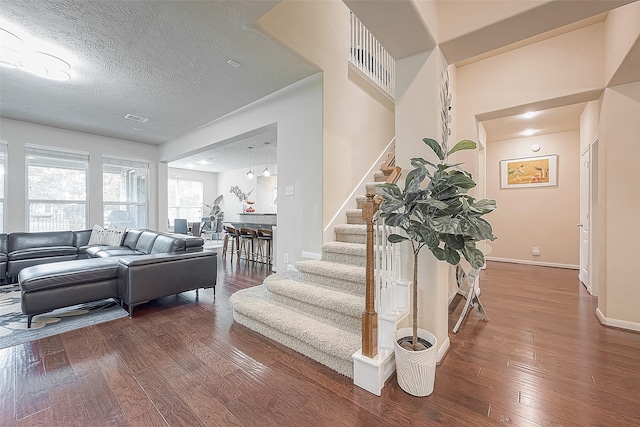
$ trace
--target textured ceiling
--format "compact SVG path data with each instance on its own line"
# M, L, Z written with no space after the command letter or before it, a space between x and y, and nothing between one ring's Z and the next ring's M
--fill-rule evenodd
M253 24L278 2L273 0L195 1L166 1L2 0L0 11L2 18L38 38L52 43L72 54L73 78L66 82L49 81L14 69L0 68L0 116L13 119L156 145L168 141L308 76L319 70L292 52L254 30ZM145 124L123 119L128 113L150 119ZM230 58L242 65L236 69L227 63Z

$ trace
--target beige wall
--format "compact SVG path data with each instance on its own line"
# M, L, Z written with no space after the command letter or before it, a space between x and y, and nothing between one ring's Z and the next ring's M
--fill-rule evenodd
M602 101L600 125L599 157L600 161L599 190L600 209L598 227L603 238L604 249L598 263L600 290L598 306L605 317L614 321L633 322L636 330L640 330L640 310L637 305L640 300L640 284L635 273L637 265L637 243L640 239L640 229L637 225L640 208L640 189L633 183L637 182L637 160L640 156L640 82L606 89Z
M493 249L489 258L554 266L575 267L579 266L579 231L576 225L579 221L579 131L568 132L489 143L487 150L487 197L497 201L498 209L486 217L492 225L498 240L490 243ZM547 155L558 154L558 186L522 188L500 188L500 160ZM532 144L538 144L542 148L537 153L533 153L530 148ZM539 247L540 256L532 255L532 247Z
M440 113L441 109L440 96L442 77L446 64L438 48L437 49L432 52L416 55L396 62L397 80L396 115L396 163L402 167L405 174L412 169L410 162L411 157L422 157L434 162L438 159L422 141L426 136L441 141ZM448 347L448 318L449 274L451 269L447 263L436 260L427 247L419 254L418 281L418 326L432 332L438 340L438 351ZM412 280L413 255L409 244L403 244L403 279ZM404 176L399 185L403 186Z
M349 10L340 0L322 1L296 1L284 0L258 21L260 28L323 70L323 208L323 229L329 222L353 189L394 136L394 106L367 83L349 71L347 57L349 50Z
M604 65L606 82L610 84L618 69L627 58L630 50L640 37L640 2L637 2L612 10L609 14L605 23L605 60ZM635 62L637 64L637 58Z

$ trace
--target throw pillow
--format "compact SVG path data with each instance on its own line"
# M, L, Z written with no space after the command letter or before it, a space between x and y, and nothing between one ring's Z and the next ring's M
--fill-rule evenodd
M105 229L97 224L93 226L92 232L89 240L88 245L102 245L106 243L103 243Z
M105 230L106 236L107 245L114 246L121 246L123 242L125 236L126 228L120 228L113 224L112 224Z

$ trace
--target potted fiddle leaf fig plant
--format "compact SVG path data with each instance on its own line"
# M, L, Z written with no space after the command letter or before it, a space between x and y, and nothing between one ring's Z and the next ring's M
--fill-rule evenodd
M377 186L377 192L381 199L380 214L389 226L402 230L402 234L390 234L387 239L392 243L407 241L411 244L413 255L412 328L399 329L395 334L397 375L399 384L408 393L418 396L431 395L435 378L436 337L429 332L418 328L417 320L418 306L417 300L418 254L426 246L438 260L444 260L455 267L463 257L475 269L481 268L485 262L483 252L476 247L476 243L483 240L495 240L491 225L482 217L496 209L496 201L487 199L477 200L468 194L468 190L476 186L471 174L456 164L447 163L449 155L459 151L476 149L476 143L470 140L462 140L449 150L433 139L426 138L422 141L434 152L438 159L437 164L422 158L411 158L413 169L407 175L403 190L396 184L385 183Z

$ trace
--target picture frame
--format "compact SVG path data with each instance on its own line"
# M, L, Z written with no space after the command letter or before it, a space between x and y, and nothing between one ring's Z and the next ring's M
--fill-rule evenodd
M551 155L500 160L501 188L525 188L545 186L553 186L557 185L558 154Z

